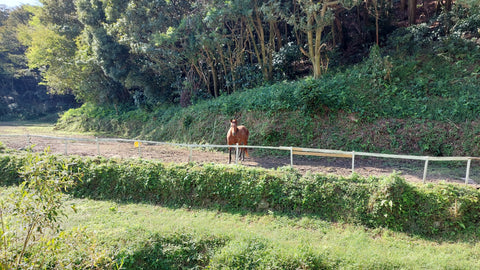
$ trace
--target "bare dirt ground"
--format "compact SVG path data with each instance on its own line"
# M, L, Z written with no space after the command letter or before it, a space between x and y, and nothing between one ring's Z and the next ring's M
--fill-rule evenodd
M45 135L64 138L72 138L95 139L94 135L72 134L67 134L55 131L50 127L38 128L8 123L0 123L0 140L9 148L19 150L26 149L30 144L34 151L45 151L48 147L51 153L85 156L101 156L111 158L132 158L155 159L165 162L183 163L187 162L228 164L228 153L226 149L209 150L201 149L191 149L166 145L141 144L139 149L131 142L99 142L98 144L94 141L73 141L36 137L32 136L28 137L25 135ZM417 182L422 182L425 161L407 161L377 158L370 158L355 156L354 172L363 176L384 176L397 172L408 181ZM302 174L315 173L331 174L341 176L350 176L352 172L352 160L348 158L314 157L309 157L293 155L293 167ZM466 162L459 163L445 162L429 162L427 176L427 182L445 181L455 183L465 183L466 167ZM286 155L271 155L263 149L261 155L257 149L249 149L250 156L238 164L251 167L261 167L271 169L290 165L290 156ZM477 186L476 179L480 180L480 163L472 161L469 184Z

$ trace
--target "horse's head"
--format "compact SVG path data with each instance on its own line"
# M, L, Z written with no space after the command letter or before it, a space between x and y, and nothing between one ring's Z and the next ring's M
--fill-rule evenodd
M230 127L233 131L232 130L232 135L234 135L235 136L237 131L238 131L237 125L237 121L236 119L232 119L231 121L230 119Z

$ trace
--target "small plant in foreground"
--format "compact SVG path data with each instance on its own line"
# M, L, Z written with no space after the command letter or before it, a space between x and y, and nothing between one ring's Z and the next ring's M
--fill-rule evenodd
M2 251L0 255L0 264L2 268L12 268L16 269L36 266L40 261L45 260L45 256L39 256L29 250L44 242L54 241L54 235L60 232L59 218L64 215L63 206L63 192L73 185L76 179L79 179L80 173L72 171L72 166L58 161L54 156L37 154L30 154L19 172L24 181L7 196L0 196L0 233L1 237L0 246Z

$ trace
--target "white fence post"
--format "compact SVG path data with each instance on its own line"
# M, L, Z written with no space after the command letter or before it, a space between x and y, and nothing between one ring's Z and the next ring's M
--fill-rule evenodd
M356 152L352 151L352 175L354 173L355 167L355 153Z
M290 158L291 162L290 166L293 167L293 148L291 145L290 150Z
M425 162L424 168L423 181L424 185L426 182L427 172L428 168L428 164L429 160L428 157L426 157Z
M470 171L471 161L471 159L468 159L467 164L466 175L465 180L465 184L468 184Z
M239 152L239 146L238 148L239 144L237 143L236 142L235 151L235 164L238 164Z
M67 154L68 156L68 140L67 139L63 140L65 141L65 152L64 150L66 156Z

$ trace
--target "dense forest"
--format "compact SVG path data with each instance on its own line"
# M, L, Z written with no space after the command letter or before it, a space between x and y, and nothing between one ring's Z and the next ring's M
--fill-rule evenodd
M42 6L22 6L18 8L1 10L0 50L1 56L3 103L8 103L11 98L7 91L33 87L41 80L41 88L57 94L73 94L79 102L92 102L96 104L134 105L140 108L150 108L165 103L176 103L186 107L199 99L215 98L225 94L286 80L294 80L310 74L317 79L332 69L361 61L372 44L384 45L387 35L398 28L419 23L453 9L452 0L394 0L249 1L244 0L226 1L179 1L173 0L143 1L114 0L41 0ZM476 1L462 1L458 6L472 6Z

